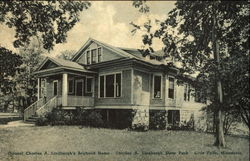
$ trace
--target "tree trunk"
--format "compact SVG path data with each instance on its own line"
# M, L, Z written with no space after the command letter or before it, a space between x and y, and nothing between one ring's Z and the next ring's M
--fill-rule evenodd
M216 129L216 119L217 121L216 116L216 112L213 112L213 127L212 132L215 133Z
M216 139L214 145L218 146L219 147L225 147L225 143L223 127L223 121L222 117L223 117L221 106L223 102L222 83L221 85L220 72L219 74L220 68L220 63L219 46L219 42L216 31L218 26L216 17L217 15L217 10L216 10L218 6L216 6L217 4L216 0L214 3L216 5L214 6L215 10L213 15L213 19L212 36L212 40L213 46L212 44L213 49L214 59L217 64L217 74L216 72L217 80L216 84L217 86L217 91L218 101L219 103L217 109L218 107L216 118Z
M220 109L217 111L216 120L217 118L216 131L216 139L214 145L217 146L221 147L225 147L225 141L224 136L223 125L222 116L222 112Z

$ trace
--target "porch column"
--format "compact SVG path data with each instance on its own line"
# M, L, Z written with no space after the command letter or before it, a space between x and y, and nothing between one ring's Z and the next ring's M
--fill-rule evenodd
M67 102L68 92L68 74L66 73L63 74L62 85L62 106L67 106Z
M38 78L37 81L37 87L38 85L37 90L37 100L41 99L40 98L40 78Z

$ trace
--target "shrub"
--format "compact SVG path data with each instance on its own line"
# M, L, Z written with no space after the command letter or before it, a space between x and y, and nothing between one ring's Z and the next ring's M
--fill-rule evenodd
M98 127L102 127L104 126L104 122L102 118L102 116L99 112L95 111L92 111L87 115L86 120L86 124L87 126Z
M132 130L137 131L142 131L140 132L147 131L148 131L149 127L147 125L140 123L136 124L133 124L132 126Z
M40 126L47 126L49 122L48 122L47 118L41 117L40 117L36 120L35 125Z
M54 109L50 112L46 114L44 118L39 118L39 121L38 119L37 124L41 125L43 120L44 122L46 119L46 124L55 125L79 125L86 126L99 127L103 127L104 125L104 124L101 113L100 112L93 110L88 110L81 108L77 108L77 110L73 111L69 111L58 109Z
M194 116L193 113L188 121L181 121L180 124L179 130L194 130Z
M149 130L149 126L147 121L147 117L150 117L146 115L148 114L146 113L144 113L145 111L144 112L140 113L139 110L136 109L132 111L131 116L133 119L132 123L131 130L138 131L147 131ZM140 115L145 115L143 116Z
M149 128L152 129L158 130L162 130L166 128L166 111L150 111L149 124Z
M63 124L62 121L64 120L62 116L62 112L57 109L53 109L53 110L45 115L45 118L47 118L50 125L58 125Z

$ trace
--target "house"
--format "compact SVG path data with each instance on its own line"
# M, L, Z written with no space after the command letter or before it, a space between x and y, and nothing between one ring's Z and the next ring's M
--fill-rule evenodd
M38 101L26 109L24 115L24 119L27 119L36 113L40 115L52 110L54 108L59 107L65 110L73 110L78 107L82 107L90 109L100 109L104 111L107 119L115 118L119 120L119 114L127 110L133 110L137 111L134 117L133 124L149 124L150 111L165 111L167 115L168 124L178 124L189 120L191 116L196 118L196 114L204 104L195 101L193 86L187 83L178 84L176 76L178 72L178 68L170 65L165 61L161 61L147 57L142 57L141 53L136 49L123 48L115 47L110 45L90 38L74 56L70 61L47 57L34 74L38 76Z

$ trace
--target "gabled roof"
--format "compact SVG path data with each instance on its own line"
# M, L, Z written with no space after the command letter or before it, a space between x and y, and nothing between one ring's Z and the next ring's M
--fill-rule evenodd
M59 67L68 69L75 70L83 72L91 72L91 73L94 71L90 71L84 68L85 67L75 62L70 61L62 59L57 58L47 57L41 64L37 69L36 72L40 71L45 64L50 61L54 63Z
M70 61L62 59L56 58L48 58L54 61L55 62L56 62L61 66L73 68L79 69L83 69L85 68L81 65L75 62Z
M130 48L126 48L118 47L122 50L136 57L136 59L149 63L150 63L154 65L165 65L171 62L172 61L168 61L165 59L160 61L155 59L150 59L150 57L143 57L141 53L138 49ZM151 57L154 56L152 57L156 56L160 57L164 55L164 52L161 50L157 50L159 51L155 51L151 56Z
M141 53L138 49L130 48L116 47L99 41L91 38L88 39L88 40L76 54L72 57L71 61L76 61L81 55L83 50L89 46L92 42L94 42L99 45L105 47L110 50L124 57L130 58L134 58L145 62L150 63L154 65L166 65L172 61L165 60L161 60L161 61L153 59L151 59L147 57L143 57ZM159 51L155 51L152 55L154 57L162 57L164 54L165 53L161 50L157 50Z
M138 49L130 48L126 48L120 47L118 48L138 58L143 59L144 58L141 53Z
M79 58L82 53L83 50L87 47L93 42L95 42L95 43L108 49L124 57L134 58L135 56L132 55L114 46L101 42L91 38L88 39L88 40L81 48L72 58L72 59L70 60L75 61Z

